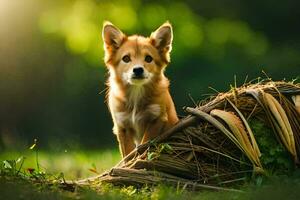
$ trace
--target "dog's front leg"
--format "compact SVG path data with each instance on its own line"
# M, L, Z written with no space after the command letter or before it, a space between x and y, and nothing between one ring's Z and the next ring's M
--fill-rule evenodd
M116 134L118 142L119 142L119 149L121 153L123 159L126 155L127 155L135 148L135 144L131 133L130 133L129 129L128 129L117 127L114 128L114 133Z
M149 126L145 132L142 140L141 144L148 142L150 140L155 138L163 132L166 126L166 122L161 120L162 119L158 119L154 121L154 123L149 124Z

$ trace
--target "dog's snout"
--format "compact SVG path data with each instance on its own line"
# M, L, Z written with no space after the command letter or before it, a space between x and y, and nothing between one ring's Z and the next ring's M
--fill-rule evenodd
M144 71L144 68L142 67L136 67L132 69L134 70L133 71L134 75L138 77L143 75Z

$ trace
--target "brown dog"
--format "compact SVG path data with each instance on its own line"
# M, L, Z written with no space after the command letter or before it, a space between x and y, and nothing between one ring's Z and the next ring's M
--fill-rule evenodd
M139 35L125 36L119 29L109 22L104 22L102 36L104 41L105 57L105 63L109 71L109 78L107 84L109 88L108 95L108 104L112 117L114 125L113 131L117 136L121 153L123 157L130 153L135 147L135 146L148 141L154 138L175 124L178 120L174 104L169 91L169 80L165 77L164 72L167 65L170 61L170 54L173 36L172 31L172 27L167 21L148 37L144 37Z

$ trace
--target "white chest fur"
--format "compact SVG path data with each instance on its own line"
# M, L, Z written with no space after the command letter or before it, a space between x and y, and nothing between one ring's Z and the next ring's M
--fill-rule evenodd
M122 112L118 112L114 113L115 123L116 121L117 125L126 129L130 129L133 133L135 140L136 144L138 144L141 142L143 135L145 132L147 127L147 123L157 118L161 115L161 106L157 104L150 104L143 109L138 110L137 107L132 107L134 108L130 111Z

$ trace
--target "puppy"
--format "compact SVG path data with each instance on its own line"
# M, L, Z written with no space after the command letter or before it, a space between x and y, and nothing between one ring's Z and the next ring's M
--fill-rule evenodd
M156 137L168 129L176 123L178 119L173 101L169 92L169 80L165 77L164 72L167 65L170 61L170 53L172 46L172 40L173 36L171 23L166 22L150 35L150 37L145 37L137 35L127 36L110 22L104 22L102 34L104 44L105 56L104 60L109 72L109 77L107 82L108 88L107 100L109 109L111 113L114 125L113 130L118 139L120 151L123 157L130 153L137 145L144 143Z

